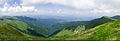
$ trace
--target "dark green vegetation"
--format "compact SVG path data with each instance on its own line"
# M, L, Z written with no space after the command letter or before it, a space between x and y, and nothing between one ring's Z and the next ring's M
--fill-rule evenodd
M116 20L116 21L109 22L95 27L87 30L85 31L80 32L80 33L69 35L60 36L56 36L56 37L50 39L56 40L54 39L59 40L119 40L120 38L120 20Z
M70 23L73 25L70 25L66 28L62 29L62 32L61 30L58 34L57 32L57 36L66 35L67 34L67 35L76 33L77 31L77 33L81 31L82 31L93 28L99 25L112 21L116 20L106 16L103 16L103 17L89 21L84 21L82 22L81 20L81 23L81 24L78 23L80 23L80 22L76 23L75 25L74 24ZM78 29L78 28L81 29L76 31L75 29ZM77 24L80 24L79 25L77 25L76 24ZM68 33L66 33L67 31ZM73 30L73 29L74 29L75 30Z
M27 24L24 23L23 22L15 21L14 19L12 22L11 20L7 20L7 19L0 19L0 40L32 40L33 38L34 40L38 40L38 38L41 39L44 39L40 37L37 37L37 36L32 36L33 35L27 34L27 32L28 30L27 30L28 28L27 28ZM24 24L22 25L22 24ZM23 31L25 31L23 32ZM24 33L24 32L26 32ZM19 25L19 26L18 26Z
M120 25L120 20L117 19L120 19L120 17L118 14L117 16L111 17L104 16L100 18L89 21L80 21L66 22L65 21L65 20L57 19L44 19L34 18L23 16L5 16L0 18L0 39L3 40L116 40L120 39L120 35L119 37L120 32L120 28L118 27L120 27L119 23ZM59 21L63 21L65 22L62 22Z
M106 16L102 16L104 17L93 20L90 21L85 25L87 30L88 29L89 29L102 24L112 21L116 20L114 19Z
M25 22L19 21L17 20L17 18L14 17L9 17L9 16L3 17L3 19L2 20L0 20L0 22L1 24L7 24L19 30L22 32L27 33L27 34L35 35L35 36L42 36L42 37L45 37L45 36L43 36L45 32L42 33L40 33L40 31L42 32L43 31L45 30L43 28L37 28L38 27L33 26L26 23ZM35 29L38 29L38 30ZM38 31L39 30L39 31Z
M110 18L117 19L115 20L120 19L120 15L116 15L116 16Z

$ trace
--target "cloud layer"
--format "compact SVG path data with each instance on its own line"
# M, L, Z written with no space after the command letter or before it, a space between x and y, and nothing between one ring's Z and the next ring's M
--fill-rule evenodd
M42 14L49 14L62 15L60 16L64 15L62 16L67 15L95 15L93 16L98 15L107 15L105 14L109 15L113 15L117 13L117 14L120 13L120 7L119 3L120 5L120 0L28 0L30 1L26 0L12 0L12 2L9 0L0 0L0 12L3 13L34 13L32 14L36 13L39 14L37 13ZM61 5L72 8L77 9L75 10L65 10L60 8L59 10L54 10L56 11L52 10L43 10L36 8L36 5L40 6L38 5L43 4L50 4L48 3L55 5ZM84 10L84 12L80 11L83 10ZM42 9L44 9L43 7Z
M22 5L30 5L43 4L51 3L54 4L58 4L71 7L79 9L82 9L93 8L95 4L94 1L95 0L32 0L28 1L26 0L22 0Z
M28 1L26 0L22 0L22 3L20 4L25 5L31 5L44 4L52 3L53 4L58 4L70 7L77 9L94 9L90 11L93 11L91 12L100 13L114 13L119 12L120 8L120 4L119 6L120 2L120 0L32 0Z
M119 10L120 8L119 9L120 5L119 7L120 1L120 0L28 0L30 1L26 0L19 0L22 2L18 5L24 6L34 6L40 4L49 4L47 3L55 4L62 5L74 8L79 9L91 9L104 10ZM0 0L0 4L4 4L9 1L7 0ZM18 3L17 1L16 3ZM15 1L16 0L14 0L14 1ZM23 8L24 8L24 7L23 6ZM32 7L30 7L30 8L31 8ZM21 9L22 9L22 8L21 7Z
M37 11L34 6L30 7L29 5L29 7L25 6L19 7L21 6L15 6L14 4L14 7L9 5L10 4L4 3L6 4L2 7L4 8L0 8L0 12L3 13L14 13L27 12L32 12Z

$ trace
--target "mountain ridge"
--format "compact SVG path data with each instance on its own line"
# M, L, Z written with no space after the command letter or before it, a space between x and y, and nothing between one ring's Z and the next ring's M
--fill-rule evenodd
M106 37L108 37L107 34L111 35L108 33L107 32L113 32L110 30L112 27L114 30L112 31L117 31L117 33L118 33L119 29L118 26L119 28L118 22L119 22L118 18L119 20L120 16L116 16L110 17L104 16L100 18L95 19L90 21L80 21L64 22L58 22L54 24L53 24L51 29L49 28L45 28L41 26L41 25L36 26L36 25L37 21L40 25L41 24L40 22L43 22L44 20L42 21L37 20L37 19L24 16L3 16L5 17L1 17L0 20L0 27L3 27L1 28L0 29L6 29L8 27L10 28L6 30L3 30L3 32L9 30L14 31L15 28L17 31L15 33L23 33L24 35L23 37L27 38L25 39L29 39L28 37L29 35L31 39L32 39L36 38L39 39L39 38L42 39L45 40L49 40L53 39L56 40L56 38L64 40L65 38L65 40L68 39L68 40L71 39L75 40L78 39L83 40L81 39L86 40L97 39L95 40L99 39L97 40L101 39L106 40L106 39L110 39L112 38L107 38L103 39L105 38L103 36L102 31L105 31L106 33ZM0 36L0 39L3 39L4 40L5 39L12 39L10 38L6 38L8 37L2 38ZM101 33L98 33L102 35L100 36L96 33L101 32L97 30L102 30ZM118 30L117 30L114 28L113 28L114 26L118 28ZM88 34L94 32L94 35L90 36L92 34ZM19 37L20 36L16 36L20 34L16 34L15 37ZM82 38L77 38L80 36L82 36ZM102 36L103 38L99 38L97 37L101 37ZM105 29L101 29L104 27L105 27ZM15 32L11 33L12 34L14 35L14 33ZM4 34L3 35L7 35L6 33ZM45 21L49 21L50 20L46 20ZM0 35L2 35L2 33L0 33ZM3 26L7 25L6 26L6 27ZM114 35L119 35L117 34L116 34ZM56 21L58 20L53 20ZM108 30L104 30L107 29L108 29ZM41 38L40 37L42 37L44 38ZM36 23L34 23L35 21ZM50 23L52 23L51 21ZM109 29L108 28L109 27L110 27ZM14 29L12 29L13 27ZM8 36L10 36L9 34ZM113 36L109 36L111 37ZM118 36L114 36L116 37ZM22 39L24 38L20 38ZM111 25L112 24L114 25ZM106 25L108 26L105 26ZM83 33L85 34L82 34ZM3 36L2 36L3 37L5 37ZM89 36L91 37L88 37ZM14 37L13 38L15 39Z

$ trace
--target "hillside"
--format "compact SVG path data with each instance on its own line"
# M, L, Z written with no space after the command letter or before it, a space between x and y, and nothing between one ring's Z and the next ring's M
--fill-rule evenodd
M38 33L38 31L35 29L39 29L39 32L44 32L43 31L43 29L41 28L34 28L34 26L28 24L21 21L15 20L17 18L8 16L6 17L4 17L0 18L0 40L30 40L35 39L33 40L38 40L41 39L39 40L45 39L40 37L45 37L44 33ZM40 39L38 39L38 38L39 38Z
M23 33L16 29L6 24L0 24L0 40L9 40L14 39L12 40L17 39L24 39L25 36L24 33ZM17 37L19 38L16 38Z
M39 17L35 18L24 16L13 16L17 18L17 20L24 22L30 25L35 26L35 28L39 34L40 33L45 33L43 34L46 38L47 37L57 30L56 28L58 27L53 27L52 25L57 23L64 20L59 19L40 19ZM41 28L45 30L38 30L40 29L41 29ZM42 31L43 32L41 32L41 31ZM36 29L36 28L37 28L37 29Z
M45 40L45 38L38 37L29 35L30 34L26 34L15 28L7 24L0 24L0 41L3 40L1 41L10 40Z
M109 22L95 27L91 29L84 31L81 32L76 34L68 35L61 36L57 36L53 38L50 39L55 39L60 40L58 39L63 40L119 40L120 38L120 27L119 23L120 25L120 20L116 20L116 21Z
M112 21L116 20L115 19L105 16L102 17L97 19L95 19L90 21L85 25L86 29L89 29L102 24Z
M119 30L120 32L119 28L120 30L119 26L120 26L119 24L120 20L115 19L111 17L112 18L105 16L104 16L100 18L89 21L81 21L65 22L60 22L52 25L51 27L52 27L51 29L47 28L44 28L39 25L37 27L36 22L39 22L40 25L41 21L37 21L39 20L33 18L20 16L19 18L15 17L7 16L3 16L5 17L1 17L0 20L0 39L3 40L11 40L9 39L17 40L21 40L19 39L26 40L118 40L120 37L118 37L120 33ZM40 38L43 37L45 38ZM23 37L25 38L22 38Z
M59 27L55 29L59 29L58 28L60 29L65 28L72 26L75 26L84 25L89 22L87 21L74 21L70 22L63 22L57 23L51 26L54 27Z
M8 17L2 17L0 21L0 24L6 24L15 28L24 33L29 34L35 36L46 37L45 33L46 33L44 29L42 28L38 28L32 25L30 25L24 22L16 20L18 18L12 17L8 16L10 17L6 16ZM41 32L42 32L42 33L41 34Z
M74 34L78 33L85 30L85 26L81 25L82 26L71 26L63 29L54 36L61 36Z
M103 17L89 21L83 21L69 22L61 23L61 25L59 24L61 27L64 27L62 30L55 35L56 36L68 35L81 32L82 31L92 28L93 28L99 25L112 21L116 20L106 16L103 16ZM78 29L80 30L75 30ZM57 24L56 26L58 26ZM67 32L67 33L66 34L66 32Z
M16 20L21 21L27 23L27 24L34 26L36 32L37 31L38 33L40 33L40 34L42 33L42 35L44 35L44 37L50 37L53 36L58 33L58 32L61 31L61 29L66 28L73 25L73 26L79 26L79 25L82 25L87 23L87 21L60 22L60 21L64 21L59 19L39 19L39 18L31 18L31 17L26 17L26 16L13 16L16 17L16 18L12 18ZM11 17L9 19L11 19ZM42 30L43 28L44 30ZM39 29L41 29L39 30ZM17 19L16 19L17 18Z
M23 35L25 34L16 29L11 26L10 26L6 24L0 24L0 39L10 38L8 37L14 38L18 36L22 36L21 37L26 35Z
M59 21L57 20L52 21L52 18L51 20L47 19L38 19L24 16L4 16L0 18L0 24L7 24L13 27L14 27L22 32L35 36L46 37L51 37L48 35L50 35L57 30L54 28L58 28L56 27L51 27L52 24L54 24L54 21ZM54 29L54 30L53 31L53 29Z
M120 15L115 15L117 16L110 17L117 20L118 19L120 19Z
M89 21L74 21L70 22L61 22L53 25L51 26L55 28L53 29L57 29L57 33L55 30L55 34L52 36L56 35L54 36L59 36L67 34L72 33L74 33L75 29L80 28L80 25L84 25ZM77 28L77 26L78 26L78 27ZM73 29L74 29L74 30L73 31ZM72 30L72 31L71 32L71 30ZM67 32L67 33L66 34L66 32ZM63 33L64 33L65 34L63 34Z

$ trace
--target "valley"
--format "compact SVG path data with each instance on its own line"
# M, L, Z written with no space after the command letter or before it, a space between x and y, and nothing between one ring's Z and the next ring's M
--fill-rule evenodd
M1 36L0 39L3 40L11 40L11 38L9 37L11 37L15 40L20 39L25 40L23 39L28 40L72 40L70 39L75 40L115 40L113 39L118 40L119 36L118 38L119 34L118 36L119 32L120 34L119 29L120 24L119 26L119 24L120 20L119 22L120 17L118 14L117 16L111 17L103 16L103 17L88 21L76 21L66 22L65 20L59 19L43 19L35 18L24 16L6 16L0 17L0 32L1 30L0 35ZM104 33L105 35L105 36L103 35ZM59 22L62 21L64 22ZM102 38L97 38L100 37ZM18 38L15 38L16 37ZM25 38L22 38L23 37Z

